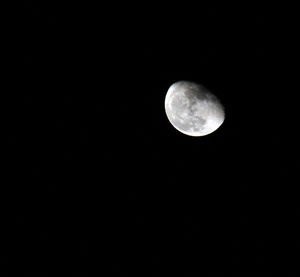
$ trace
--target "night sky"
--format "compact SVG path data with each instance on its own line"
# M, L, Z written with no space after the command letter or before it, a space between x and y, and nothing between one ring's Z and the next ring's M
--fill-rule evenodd
M299 259L299 202L297 182L294 175L300 168L299 158L294 147L295 135L287 132L293 112L287 107L293 96L289 90L282 94L284 68L277 65L283 60L272 46L279 28L270 19L270 11L264 6L196 6L185 3L169 5L142 3L136 5L112 3L108 6L75 2L64 4L47 1L24 1L24 17L21 29L24 35L20 49L22 57L17 66L20 76L7 100L7 127L5 147L9 153L4 170L9 176L2 197L10 202L3 213L4 247L1 254L0 265L6 273L18 268L26 276L35 271L40 276L51 276L50 271L57 272L61 268L74 276L107 276L236 276L271 276L280 270L284 276L296 276ZM164 110L164 99L169 86L178 80L188 80L202 84L215 94L224 105L226 115L224 123L215 133L202 137L191 137L181 134L169 123Z

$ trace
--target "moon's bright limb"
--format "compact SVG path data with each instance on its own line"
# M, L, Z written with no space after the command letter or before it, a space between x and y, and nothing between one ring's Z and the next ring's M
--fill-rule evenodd
M203 86L189 81L179 81L170 86L167 92L165 99L165 111L170 122L176 129L184 134L191 136L203 136L212 133L221 126L225 118L224 108L218 98L210 92Z

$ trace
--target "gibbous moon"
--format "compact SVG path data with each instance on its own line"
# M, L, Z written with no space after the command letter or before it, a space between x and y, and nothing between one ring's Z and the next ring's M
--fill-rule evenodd
M221 126L225 118L224 108L218 98L210 92L204 86L188 81L178 81L170 86L165 97L165 110L170 123L179 131L184 134L191 136L204 136L213 132Z

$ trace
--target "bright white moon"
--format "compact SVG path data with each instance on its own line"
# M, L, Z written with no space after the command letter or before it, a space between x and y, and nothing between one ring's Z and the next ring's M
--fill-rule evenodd
M170 86L167 92L165 99L165 111L170 122L176 129L184 134L191 136L204 136L213 132L221 126L225 118L224 108L218 98L210 92L202 85L187 81L179 81Z

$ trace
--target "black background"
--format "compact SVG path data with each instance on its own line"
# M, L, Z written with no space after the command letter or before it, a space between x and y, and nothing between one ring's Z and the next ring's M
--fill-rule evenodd
M85 276L97 272L110 276L164 276L168 274L184 276L226 276L270 276L279 269L287 276L295 276L299 259L299 207L296 181L294 177L299 165L294 146L295 135L289 132L294 110L290 107L294 92L286 89L284 59L276 41L281 28L277 21L272 21L269 7L228 5L198 6L185 3L168 5L113 3L109 6L75 2L67 3L24 1L24 18L20 27L24 35L21 47L22 58L17 66L19 76L4 107L7 111L7 148L9 153L4 170L9 176L2 194L3 200L9 199L3 210L3 246L0 263L9 271L20 267L23 273L38 272L42 276L61 267L75 276ZM168 121L164 109L164 97L170 85L179 80L189 80L203 84L219 97L225 106L226 118L222 126L211 135L198 138L185 136L174 129Z

